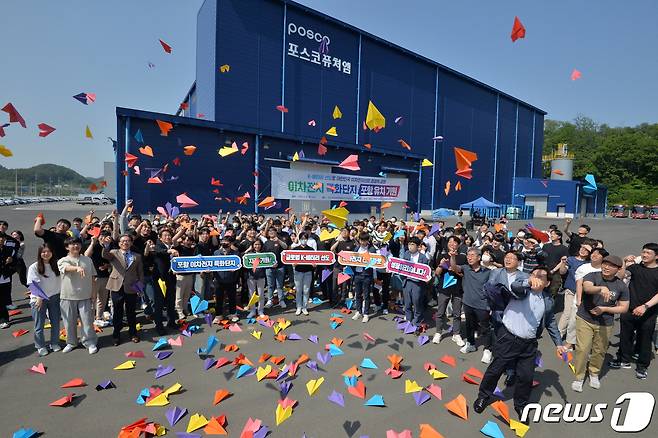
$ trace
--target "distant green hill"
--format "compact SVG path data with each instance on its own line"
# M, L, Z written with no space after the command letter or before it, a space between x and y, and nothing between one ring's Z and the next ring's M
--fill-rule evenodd
M36 184L36 195L70 195L88 191L91 183L98 182L102 178L91 178L83 176L73 170L63 166L52 164L41 164L29 168L19 169L11 169L0 166L0 196L10 196L15 195L18 184L18 196L25 196L35 195L35 182Z

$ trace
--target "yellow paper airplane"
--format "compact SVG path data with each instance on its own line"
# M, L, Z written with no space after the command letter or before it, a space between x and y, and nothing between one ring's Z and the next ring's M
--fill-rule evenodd
M251 334L255 339L260 340L262 335L262 331L255 331L255 330L251 332Z
M259 382L264 378L272 371L272 367L269 364L265 367L259 367L257 370L257 379Z
M0 155L4 156L5 157L9 157L13 156L13 154L11 150L7 148L3 145L0 145Z
M169 404L169 400L166 394L162 393L157 396L147 402L146 402L145 406L150 407L156 407L165 406Z
M443 373L436 369L431 369L427 371L430 373L429 374L436 380L437 379L443 379L449 377L449 376Z
M294 162L299 160L299 157L298 152L295 152L292 158L293 163Z
M158 424L156 429L156 433L155 436L162 436L166 435L167 431L167 429L163 426Z
M180 383L176 383L170 387L163 392L166 396L179 392L182 388L182 386Z
M288 406L287 408L283 409L281 404L277 404L277 407L275 412L276 424L277 426L281 424L281 423L289 418L292 414L292 406Z
M385 118L379 110L375 106L371 101L369 101L366 118L366 126L372 130L384 128L386 123Z
M115 367L114 370L127 370L135 368L135 366L136 362L132 360L129 360Z
M339 135L337 133L336 127L331 127L330 129L326 131L326 135L335 136Z
M528 431L529 430L529 426L510 418L510 428L515 431L516 435L517 436L523 438Z
M281 330L285 330L287 328L291 325L291 322L288 320L279 320L277 324Z
M272 328L273 328L274 334L276 335L282 330L279 326L278 324L274 324Z
M91 131L89 127L90 126L86 126L85 134L86 138L93 139L93 136Z
M424 158L421 164L422 167L432 167L433 165L433 163L429 160Z
M233 143L232 146L225 146L221 148L220 148L219 152L218 152L221 157L225 157L235 153L238 152L238 148L236 143Z
M320 241L324 242L325 241L337 238L340 234L340 230L338 229L334 229L333 231L323 230L321 232L320 237Z
M349 212L346 208L342 207L333 209L323 210L322 213L324 215L333 223L338 227L341 228L345 226Z
M190 417L186 431L189 433L202 427L205 427L208 423L209 422L204 416L197 413L195 413Z
M316 391L317 391L324 380L324 377L320 377L319 379L313 380L308 381L306 385L307 389L308 392L310 396L313 396Z
M230 65L226 64L222 65L221 65L219 69L221 73L225 73L230 71Z
M422 391L422 387L418 385L416 381L406 379L405 384L405 393L412 393Z
M333 111L333 119L338 119L342 118L342 113L338 106L336 105Z
M166 296L167 289L166 284L166 282L162 279L158 279L158 284L163 295L164 296Z
M256 293L254 293L251 297L247 305L247 308L249 308L259 302L259 295Z

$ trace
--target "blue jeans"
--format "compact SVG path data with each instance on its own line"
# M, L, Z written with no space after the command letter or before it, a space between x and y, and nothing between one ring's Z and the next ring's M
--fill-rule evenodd
M403 287L404 307L406 320L419 327L423 319L424 307L424 293L422 285L411 280L403 280L404 283Z
M373 277L364 273L356 273L352 280L353 282L353 287L355 303L355 310L365 315L369 314L370 304L370 295L373 282Z
M312 275L312 271L302 272L294 271L294 280L296 292L296 305L297 309L306 309L309 297L311 287Z
M283 290L285 267L281 266L277 268L266 268L266 275L268 287L268 300L272 300L275 290L278 294L279 300L282 301L284 296Z
M152 276L144 276L144 294L142 297L143 302L145 303L147 307L144 311L144 315L150 316L154 314L154 302L155 296L154 298L155 288L153 282Z
M46 318L46 313L47 311L51 326L51 340L50 344L54 345L59 343L60 320L61 316L60 305L60 294L52 295L49 300L43 300L40 310L36 308L36 302L31 303L31 313L35 323L34 336L34 344L37 349L46 347L46 344L44 334L44 329Z

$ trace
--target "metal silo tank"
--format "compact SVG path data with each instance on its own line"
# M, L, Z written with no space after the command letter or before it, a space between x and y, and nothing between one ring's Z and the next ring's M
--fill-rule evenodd
M550 179L555 180L572 180L573 174L573 160L568 158L560 158L551 160L551 172ZM554 173L557 169L560 173Z

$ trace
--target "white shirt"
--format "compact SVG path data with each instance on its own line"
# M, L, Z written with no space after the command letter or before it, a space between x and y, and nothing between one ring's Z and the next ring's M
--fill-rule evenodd
M410 261L412 261L414 263L418 263L418 259L419 259L420 252L417 251L415 254L410 253Z
M520 271L517 269L516 271L512 272L511 273L507 271L506 273L507 279L508 284L507 285L509 289L511 289L511 285L515 280L517 275Z
M38 284L39 286L46 294L49 297L59 294L61 290L61 277L56 275L49 264L45 264L44 275L38 274L38 266L36 262L29 266L27 273L27 283L30 284L33 282ZM36 301L37 296L31 295L30 300L31 302Z
M601 268L595 268L590 264L592 263L586 263L577 268L577 269L574 275L574 279L577 281L584 278L587 274L594 272L601 272Z

